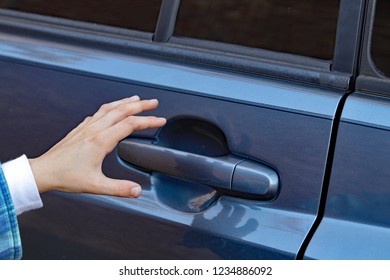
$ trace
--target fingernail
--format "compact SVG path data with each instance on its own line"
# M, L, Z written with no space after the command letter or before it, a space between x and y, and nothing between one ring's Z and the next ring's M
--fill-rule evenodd
M136 197L140 196L140 195L142 191L141 187L140 186L136 186L134 187L133 187L131 191L131 195L134 197Z
M136 101L140 100L140 97L137 95L135 95L131 97L128 99L131 101Z

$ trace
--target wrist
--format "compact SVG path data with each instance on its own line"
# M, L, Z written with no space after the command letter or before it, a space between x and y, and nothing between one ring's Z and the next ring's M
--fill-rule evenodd
M47 191L51 190L51 184L49 183L50 173L50 169L46 167L46 169L43 165L42 161L40 157L37 158L29 159L28 160L30 164L33 175L38 189L39 193L43 193Z

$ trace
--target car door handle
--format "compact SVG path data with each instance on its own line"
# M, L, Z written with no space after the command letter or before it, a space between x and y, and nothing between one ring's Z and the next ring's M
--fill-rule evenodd
M136 139L126 139L118 144L118 155L122 160L147 172L157 172L185 180L202 184L225 190L246 194L264 200L268 200L274 198L278 192L279 184L279 178L276 172L272 169L262 164L246 159L231 155L216 157L210 157L169 148L153 144L152 140Z

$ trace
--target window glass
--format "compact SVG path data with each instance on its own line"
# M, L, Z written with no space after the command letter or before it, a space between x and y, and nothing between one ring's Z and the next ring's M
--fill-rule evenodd
M180 6L174 35L210 40L278 51L325 59L332 59L334 50L339 4L340 0L259 0L182 0Z
M162 0L110 0L56 0L0 0L0 7L2 8L15 10L32 13L88 22L144 31L149 32L154 32Z
M372 38L371 52L372 58L375 64L379 71L389 76L390 76L390 20L389 16L390 8L390 1L386 0L378 0L375 15L375 19Z

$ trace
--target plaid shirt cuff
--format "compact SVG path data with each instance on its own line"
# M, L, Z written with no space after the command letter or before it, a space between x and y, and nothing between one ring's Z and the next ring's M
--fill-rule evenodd
M16 214L6 180L5 178L0 164L0 259L20 259L22 256L22 251L21 242L18 224Z

